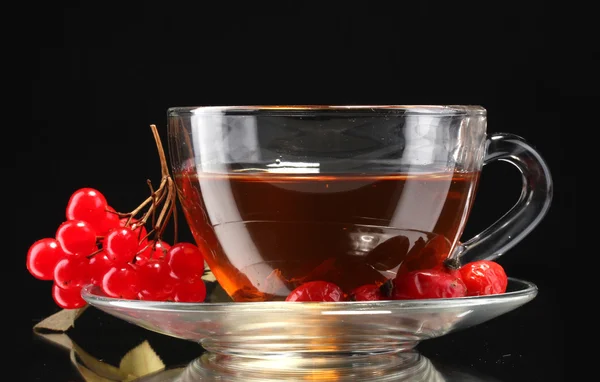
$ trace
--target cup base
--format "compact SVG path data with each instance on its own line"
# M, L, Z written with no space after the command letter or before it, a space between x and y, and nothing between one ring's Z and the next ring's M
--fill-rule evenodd
M304 353L282 358L242 357L211 353L206 353L187 368L186 372L195 377L200 376L204 378L229 376L235 380L253 381L258 380L286 380L358 380L362 381L377 380L408 380L417 376L422 377L435 371L430 363L416 351L400 351L392 354L345 354L339 353L323 355L324 354Z

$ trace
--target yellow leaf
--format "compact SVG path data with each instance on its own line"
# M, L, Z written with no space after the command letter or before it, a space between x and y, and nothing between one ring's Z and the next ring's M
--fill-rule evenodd
M215 282L216 280L216 279L212 271L207 267L205 267L203 275L201 278L202 278L202 280L209 282Z
M84 377L88 376L94 382L99 377L112 381L127 381L133 379L131 375L123 372L118 368L95 358L70 339L68 335L64 333L35 333L50 342L60 346L71 352L71 360ZM94 375L90 377L90 373Z
M86 382L109 382L120 381L118 380L114 380L105 378L95 373L78 362L76 357L75 350L71 350L70 354L70 358L73 365L74 365Z
M153 350L146 339L144 342L132 349L126 354L125 354L120 363L119 368L123 373L131 374L136 377L141 377L148 374L165 369L165 365L158 355Z
M35 325L33 329L36 331L43 330L43 329L58 332L65 332L72 327L74 327L75 320L82 314L87 307L87 305L82 308L78 309L63 309L52 315L43 320Z

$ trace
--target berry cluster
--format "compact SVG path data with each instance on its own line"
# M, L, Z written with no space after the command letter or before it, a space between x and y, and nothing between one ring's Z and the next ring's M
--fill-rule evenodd
M54 280L52 295L58 306L67 309L81 308L85 303L81 296L81 288L88 284L97 285L109 297L158 301L203 302L206 296L206 287L201 277L204 271L204 259L198 247L190 243L180 242L172 246L158 238L152 239L145 226L145 219L138 220L127 214L119 213L109 206L103 194L93 188L82 188L72 194L66 207L66 220L58 228L54 238L44 238L35 242L28 250L26 265L32 276L42 280Z
M458 267L447 264L431 269L406 272L399 273L396 277L381 285L374 284L364 285L346 293L334 283L323 281L311 281L303 284L295 289L287 296L286 301L327 301L331 302L340 301L368 301L449 298L487 295L505 293L508 281L507 276L502 266L494 261L481 260L471 262Z
M199 248L191 243L177 242L176 195L175 185L169 173L166 157L156 126L150 125L157 146L161 167L162 178L158 188L154 189L151 182L147 181L151 195L132 211L127 213L118 212L109 205L104 195L97 190L90 188L79 189L71 195L66 208L66 220L58 228L54 237L38 240L29 248L26 261L27 269L37 279L53 281L52 296L59 307L66 309L82 308L86 303L81 296L82 287L90 284L97 285L108 297L157 301L202 302L206 299L206 286L201 278L204 272L204 258ZM173 224L175 229L174 242L172 246L161 239L170 217L175 217Z

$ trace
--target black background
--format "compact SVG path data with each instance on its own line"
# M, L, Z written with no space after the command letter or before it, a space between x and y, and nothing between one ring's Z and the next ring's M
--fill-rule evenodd
M32 8L24 12L26 29L31 37L26 43L27 57L23 82L31 81L31 118L15 130L19 136L15 144L17 227L8 272L27 293L27 299L12 295L24 304L17 317L23 329L16 334L20 350L36 359L28 363L29 380L75 380L66 355L57 355L53 349L32 338L31 325L57 310L50 295L51 283L35 280L25 269L25 256L29 245L39 238L52 236L64 217L64 209L71 193L82 186L100 189L117 210L130 210L147 196L146 179L160 180L159 164L149 125L157 124L165 143L166 109L173 106L277 104L478 104L488 109L488 132L510 132L524 137L545 157L553 175L555 191L552 207L540 225L512 250L498 260L511 276L527 279L539 285L540 293L533 302L488 324L423 344L423 352L448 363L478 368L505 380L562 380L563 354L562 286L558 276L567 256L575 251L575 173L567 154L573 106L591 100L591 91L598 82L590 70L597 61L597 51L586 49L580 38L566 39L567 12L550 10L543 2L525 2L517 6L501 1L485 7L450 3L440 6L425 2L401 3L397 8L371 3L329 5L287 1L259 8L256 4L224 2L208 6L202 2L149 4L123 2L115 8L101 2L77 3ZM520 175L511 166L496 163L486 166L465 237L471 237L503 214L516 200L520 191ZM197 346L162 337L103 316L103 337L118 339L116 344L95 341L79 327L81 341L91 341L108 358L147 335L165 349L180 349L191 357ZM519 358L506 366L505 353ZM89 330L98 330L93 317L88 319ZM181 239L192 240L186 230ZM113 334L130 332L131 338ZM175 362L186 362L185 354Z

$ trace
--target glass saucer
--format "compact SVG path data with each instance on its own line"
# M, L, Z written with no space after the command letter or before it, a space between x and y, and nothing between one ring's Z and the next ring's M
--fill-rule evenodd
M200 343L202 347L213 353L258 358L303 357L333 357L338 356L388 354L413 349L419 342L480 324L517 308L534 299L538 291L536 285L530 282L509 277L507 292L498 295L441 299L363 302L228 302L182 303L142 301L110 298L103 296L97 287L87 285L82 291L82 296L87 303L109 314L144 328L167 335Z

